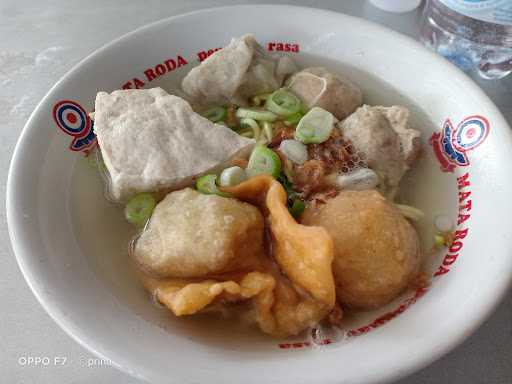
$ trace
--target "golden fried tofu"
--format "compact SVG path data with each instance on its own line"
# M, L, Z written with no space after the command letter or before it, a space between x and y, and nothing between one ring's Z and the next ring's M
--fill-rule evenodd
M308 207L302 217L302 223L306 225L322 226L328 231L334 241L334 256L333 269L336 285L337 299L347 306L362 309L371 309L388 303L400 294L417 275L420 265L420 250L417 232L395 207L374 190L345 191L322 205Z

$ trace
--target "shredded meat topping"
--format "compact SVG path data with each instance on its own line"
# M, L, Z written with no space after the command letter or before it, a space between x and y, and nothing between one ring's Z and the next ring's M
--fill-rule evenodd
M232 160L232 165L234 166L238 166L243 169L247 168L248 162L248 160L243 158L242 158L237 157Z
M270 148L275 148L279 146L283 140L294 139L295 126L288 126L281 121L277 121L274 125L274 134L271 142L269 145Z
M323 143L317 144L312 144L308 145L308 154L309 159L314 159L322 161L326 166L325 174L336 172L347 172L354 168L366 166L365 161L365 155L361 153L356 153L351 143L343 138L339 130L334 129L329 139Z
M294 167L293 181L294 187L297 191L302 192L307 197L314 192L321 189L324 185L324 177L326 173L326 167L324 161L313 159L305 162L304 164Z
M326 176L335 173L346 173L356 168L362 167L366 167L365 156L362 152L357 154L350 142L344 139L339 131L335 129L328 140L319 144L308 144L308 160L302 165L295 165L294 170L293 183L296 190L302 193L307 200L314 200L318 203L325 203L326 199L334 197L337 193L335 188L327 181Z
M337 129L333 129L331 136L327 141L319 144L310 144L307 146L308 154L308 159L304 164L300 165L295 164L293 167L293 176L290 181L294 184L294 190L299 193L307 200L321 204L325 203L326 199L331 198L337 195L336 189L328 181L326 176L338 173L346 173L356 168L363 167L367 167L365 154L355 151L350 141L343 138L341 132ZM273 148L279 155L283 165L290 162L280 151L276 150L283 140L292 139L294 138L295 127L286 125L281 121L277 121L274 125L274 135L269 147Z

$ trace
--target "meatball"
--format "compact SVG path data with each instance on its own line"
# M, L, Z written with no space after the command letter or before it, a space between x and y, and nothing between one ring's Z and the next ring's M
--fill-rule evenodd
M227 46L211 55L188 73L182 81L182 87L184 91L193 102L200 104L213 104L222 105L226 104L247 105L249 97L264 93L272 92L280 87L285 77L297 70L290 57L271 55L258 43L253 35L249 34L232 40Z
M356 150L365 153L368 166L379 174L382 180L382 192L392 197L402 177L407 170L407 166L401 152L401 145L399 136L394 130L385 116L376 108L365 105L352 114L338 125L344 138L350 141Z
M162 277L200 277L243 269L254 268L263 252L264 220L259 210L252 205L230 198L202 194L190 188L169 193L156 207L147 227L136 241L133 250L134 258L146 272Z
M344 138L350 141L356 150L365 153L368 166L377 172L381 178L380 190L389 198L393 198L395 194L400 181L404 174L415 161L421 148L420 137L420 132L410 128L408 123L409 111L404 107L400 106L384 107L363 105L338 125Z
M388 303L400 294L419 273L421 257L417 232L395 207L374 190L364 191L343 191L336 197L327 201L326 204L308 207L302 217L302 223L308 225L323 226L330 234L334 243L334 254L333 269L336 285L337 299L346 306L361 309L371 309Z
M287 84L290 91L299 97L308 109L316 106L324 109L330 112L340 120L346 117L362 104L362 93L360 89L349 80L341 76L332 74L324 68L320 67L307 68L295 74L288 80Z
M410 127L409 119L410 113L406 107L398 105L388 107L378 106L372 107L381 112L387 119L392 127L400 138L402 154L408 166L412 166L418 158L421 151L421 132Z

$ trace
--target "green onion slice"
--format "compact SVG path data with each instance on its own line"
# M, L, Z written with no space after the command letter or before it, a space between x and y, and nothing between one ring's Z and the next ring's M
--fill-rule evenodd
M308 153L306 145L299 141L295 140L283 140L279 147L280 152L287 158L294 163L301 165L308 160Z
M268 110L280 116L287 117L295 114L300 112L302 104L299 98L293 94L289 92L284 89L279 89L268 97L266 101L265 106Z
M196 189L200 192L204 194L214 194L225 197L231 196L227 193L226 193L219 190L216 183L217 179L217 175L213 174L209 174L201 176L197 179L196 184Z
M272 176L276 178L279 176L281 169L281 162L279 156L275 152L270 149L266 147L261 145L257 145L253 150L249 159L248 165L246 170L248 177L253 177L262 174L267 174Z
M300 112L294 114L289 116L285 119L285 123L288 123L294 125L298 123L304 115Z
M305 202L299 199L295 199L292 204L292 205L289 210L291 215L296 219L299 219L305 209Z
M202 114L204 117L213 122L217 122L221 121L225 119L227 115L227 109L224 107L214 106L204 111Z
M325 142L329 138L333 128L334 118L330 112L318 107L314 107L305 115L301 119L296 127L295 138L305 144Z
M156 205L156 201L152 194L148 193L141 193L136 195L128 201L124 211L127 221L139 227L143 227L149 219Z
M267 121L272 122L277 119L277 115L269 111L257 108L240 108L236 111L236 115L239 119L248 118L260 121Z
M220 175L219 181L219 185L224 187L237 185L246 180L247 176L245 170L238 166L233 166L223 170Z

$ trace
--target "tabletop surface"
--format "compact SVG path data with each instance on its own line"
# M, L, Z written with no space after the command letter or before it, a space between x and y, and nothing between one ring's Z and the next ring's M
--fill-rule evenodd
M0 5L0 78L0 141L5 147L0 153L1 200L5 201L5 188L10 159L18 137L31 112L53 84L81 59L111 40L149 22L192 10L216 6L257 2L249 1L186 0L160 1L156 0L88 1L69 0L65 1L1 0ZM65 334L49 317L35 299L21 275L10 246L4 209L0 223L1 254L0 313L0 382L12 384L81 383L116 383L135 384L140 382L113 368L98 363L91 354ZM511 384L512 377L512 296L508 295L499 308L480 329L464 343L449 354L423 370L398 382L402 384L459 384L474 383ZM398 15L380 11L364 1L344 0L310 1L272 1L280 4L289 3L333 10L369 19L416 38L419 11ZM512 75L501 81L487 81L475 79L496 104L512 126ZM32 358L48 358L51 364L36 366L28 361Z

